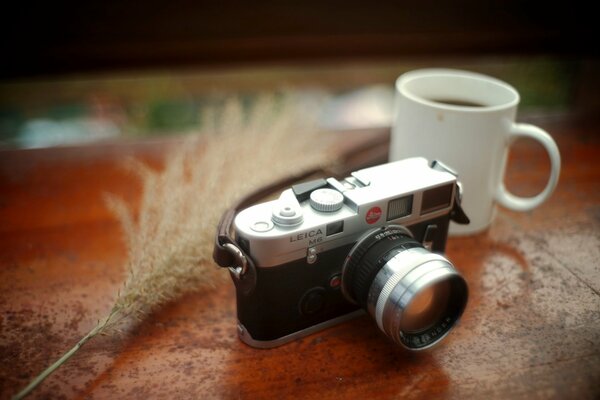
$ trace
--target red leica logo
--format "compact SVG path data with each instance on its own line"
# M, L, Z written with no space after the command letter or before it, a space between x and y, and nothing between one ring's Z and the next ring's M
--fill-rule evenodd
M381 208L377 207L371 207L373 208L369 209L366 215L365 219L368 224L373 224L377 222L380 218L382 214L382 212Z

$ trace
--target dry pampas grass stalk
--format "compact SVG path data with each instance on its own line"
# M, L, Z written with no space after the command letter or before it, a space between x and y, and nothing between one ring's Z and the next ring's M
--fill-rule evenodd
M138 215L121 199L112 195L106 197L108 205L121 222L128 251L126 279L109 313L67 353L35 379L14 398L22 398L28 394L49 375L72 356L88 341L97 335L114 333L127 323L140 320L149 313L187 293L204 289L225 275L215 267L211 257L214 233L220 216L225 209L241 196L254 188L290 174L323 164L327 161L327 146L317 132L316 121L317 109L288 96L282 98L262 97L246 112L239 100L226 101L225 107L204 113L205 130L200 134L186 140L168 156L163 170L158 172L135 160L130 160L127 165L141 180L143 189Z

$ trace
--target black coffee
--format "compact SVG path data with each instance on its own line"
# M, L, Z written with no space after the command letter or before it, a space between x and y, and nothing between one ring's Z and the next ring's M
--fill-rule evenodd
M463 100L451 99L430 99L430 101L445 104L457 106L470 107L485 107L486 105L484 104L467 101Z

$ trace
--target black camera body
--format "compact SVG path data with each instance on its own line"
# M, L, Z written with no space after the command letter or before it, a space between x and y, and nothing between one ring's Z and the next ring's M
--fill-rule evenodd
M413 158L356 171L341 182L333 178L316 180L295 185L282 193L279 199L250 207L240 212L234 221L236 242L254 261L256 277L254 287L242 290L234 274L233 279L237 287L237 309L240 339L253 347L268 348L280 345L333 325L368 311L376 320L381 329L396 342L412 349L428 348L447 333L463 311L466 303L466 284L450 263L440 255L445 249L450 221L469 222L459 206L460 188L455 175L450 169L435 161L430 167L424 158ZM416 294L441 283L448 287L434 290L432 307L443 309L449 316L432 317L438 310L427 310L417 314L409 309ZM411 323L420 329L406 330L400 317L401 311L412 316ZM449 297L458 293L462 297L456 302ZM436 292L448 293L446 300L441 298ZM398 287L413 288L402 292ZM458 303L453 309L448 303ZM425 324L427 317L434 322Z

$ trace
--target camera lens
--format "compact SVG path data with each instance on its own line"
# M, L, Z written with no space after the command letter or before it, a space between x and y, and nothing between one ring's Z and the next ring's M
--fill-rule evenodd
M351 250L343 266L342 279L342 289L347 299L360 305L367 310L376 321L380 329L395 342L411 350L420 350L430 347L445 337L461 316L467 303L468 293L466 282L453 266L445 257L430 252L414 239L409 230L401 226L392 225L367 232Z

